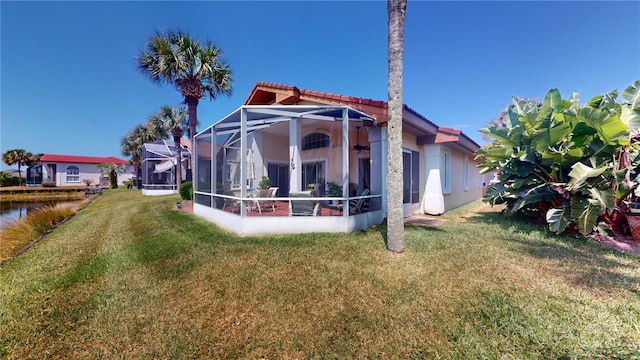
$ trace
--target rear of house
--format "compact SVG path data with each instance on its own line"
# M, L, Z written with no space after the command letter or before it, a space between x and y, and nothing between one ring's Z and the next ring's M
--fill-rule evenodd
M405 104L403 110L403 138L404 208L405 216L422 213L437 215L480 198L492 175L483 175L479 173L473 153L481 147L460 130L439 126ZM387 102L303 89L288 85L258 82L247 99L244 105L268 105L272 104L295 105L344 105L371 115L382 128L382 137L386 139L386 130L384 126L388 119L388 106ZM368 142L368 136L372 134L371 128L362 127L351 129L354 142ZM363 167L354 163L350 182L358 184L358 188L368 187L359 171ZM353 153L359 162L370 163L376 156L368 149L364 148ZM323 123L318 123L317 128L308 132L323 133ZM264 140L270 145L283 142ZM387 159L378 159L384 163ZM302 154L305 163L304 150Z
M257 83L243 106L196 135L194 151L196 155L194 212L199 215L241 235L276 233L329 232L346 232L362 229L382 222L387 212L386 182L388 143L386 123L388 119L387 102L300 89L289 85ZM436 215L480 198L487 179L479 174L473 156L479 146L461 131L436 125L404 104L403 113L403 162L404 216L423 213ZM266 179L279 198L271 211L263 211L261 204L267 200L258 186L260 179ZM319 205L301 217L292 211L296 202L302 202ZM353 208L353 202L365 205Z
M127 161L119 158L113 157L80 156L72 155L44 154L41 158L39 163L33 166L28 169L28 175L32 180L29 184L39 185L44 182L53 183L57 186L80 186L85 185L85 181L89 181L93 184L105 186L109 186L109 181L108 176L102 174L98 166L99 164L110 163L125 166L124 172L118 175L118 184L123 184L123 181L132 179L132 170Z

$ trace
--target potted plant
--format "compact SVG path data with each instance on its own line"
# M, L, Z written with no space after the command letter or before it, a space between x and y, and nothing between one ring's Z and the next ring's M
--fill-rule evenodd
M342 197L343 193L343 187L332 182L328 182L327 184L328 192L328 196L331 197ZM339 204L341 200L333 200L331 201L335 204Z
M270 178L266 176L262 176L261 180L258 185L259 189L263 190L271 187L271 183Z

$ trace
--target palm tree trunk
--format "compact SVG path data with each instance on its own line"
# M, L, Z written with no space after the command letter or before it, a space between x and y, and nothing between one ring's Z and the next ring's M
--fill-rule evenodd
M174 144L176 151L176 183L177 189L179 192L182 182L182 173L181 166L182 168L181 159L181 151L180 136L175 136L174 134Z
M22 186L22 182L21 169L21 162L19 162L17 163L18 167L19 181L19 186Z
M193 149L195 148L195 144L194 137L196 133L196 127L198 122L197 115L197 108L199 99L194 97L186 97L185 101L188 107L188 111L189 119L188 117L189 127L190 132L189 137L191 141L191 147L192 151L191 160L191 172L195 171L195 154L193 154Z
M402 149L402 115L403 109L402 94L404 23L407 0L388 0L388 66L389 70L388 77L388 110L389 116L387 124L388 138L388 159L387 182L388 209L387 226L387 247L390 252L400 253L405 251L404 217L403 210L403 172Z

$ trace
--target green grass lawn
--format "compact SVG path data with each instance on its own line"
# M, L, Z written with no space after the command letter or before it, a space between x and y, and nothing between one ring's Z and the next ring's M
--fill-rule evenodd
M42 358L360 358L507 358L512 359L601 358L640 359L640 257L602 247L591 240L551 235L546 230L507 218L477 202L444 215L447 222L439 227L406 226L407 253L391 257L384 246L385 227L345 235L323 234L240 238L175 207L176 197L144 197L134 190L109 190L29 251L0 270L0 356L11 359Z

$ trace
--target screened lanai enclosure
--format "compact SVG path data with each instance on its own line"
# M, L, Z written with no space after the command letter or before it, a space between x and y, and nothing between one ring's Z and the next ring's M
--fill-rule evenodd
M143 144L141 156L142 188L143 195L161 195L174 194L178 192L176 181L176 149L173 140L160 140L155 142ZM191 153L188 147L181 146L181 166L182 180L185 181L191 180L189 163L191 158Z
M194 213L241 235L318 232L349 232L381 223L384 217L384 180L386 152L386 136L370 115L345 106L291 105L246 105L238 109L195 136Z

